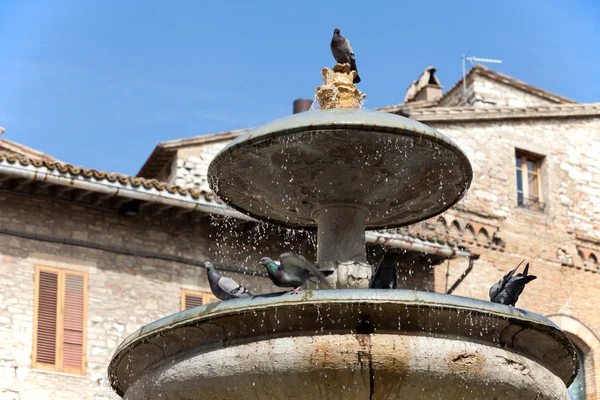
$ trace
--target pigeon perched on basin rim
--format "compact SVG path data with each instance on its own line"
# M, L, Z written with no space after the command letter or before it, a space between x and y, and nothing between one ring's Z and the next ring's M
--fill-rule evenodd
M206 261L205 265L207 272L208 279L211 290L214 295L221 300L226 300L244 297L248 297L252 296L250 291L230 278L224 277L219 274L213 264Z
M309 262L304 257L291 253L284 253L280 255L280 260L279 264L275 262L269 257L263 257L259 263L266 267L268 275L274 284L279 287L293 287L292 294L296 294L305 282L313 278L317 278L324 287L331 288L331 286L326 279L324 274L320 272L316 266Z
M399 254L395 252L386 252L379 262L377 267L370 280L369 288L378 289L397 289L397 259Z
M535 275L528 275L529 264L528 262L523 272L513 276L516 271L525 260L523 260L516 268L510 271L501 279L490 288L489 293L490 299L492 302L502 304L514 306L518 300L520 295L523 291L526 284L537 278Z
M340 35L340 28L335 28L334 31L330 46L333 56L338 64L350 64L351 70L357 72L357 74L353 81L355 84L360 82L361 80L358 74L354 53L349 40Z

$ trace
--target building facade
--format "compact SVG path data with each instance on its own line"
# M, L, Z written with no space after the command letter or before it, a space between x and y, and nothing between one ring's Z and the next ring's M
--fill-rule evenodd
M219 150L245 130L160 143L135 178L72 167L13 143L0 144L0 330L0 399L117 399L106 384L106 366L116 346L139 326L194 305L211 300L202 263L211 260L233 278L257 293L276 291L256 263L264 255L275 257L283 251L297 251L314 260L316 244L312 233L295 232L256 222L231 210L214 198L207 183L207 167ZM473 166L474 178L468 196L440 217L404 228L367 234L368 259L373 265L390 246L401 250L400 286L407 289L430 290L488 300L488 287L524 259L530 263L530 272L537 276L522 295L517 306L546 316L567 332L582 353L582 371L570 392L573 399L600 399L600 316L594 308L600 296L600 104L580 104L478 65L445 93L433 67L429 67L410 85L403 104L379 109L416 119L445 133L464 150Z
M116 347L127 335L143 325L179 311L215 300L209 288L203 263L211 259L227 274L257 293L274 291L268 280L249 275L239 265L231 266L214 255L222 250L211 240L227 213L208 194L172 188L158 182L76 168L68 165L34 158L35 154L8 154L5 150L0 160L0 400L84 399L89 400L118 399L106 381L108 363Z

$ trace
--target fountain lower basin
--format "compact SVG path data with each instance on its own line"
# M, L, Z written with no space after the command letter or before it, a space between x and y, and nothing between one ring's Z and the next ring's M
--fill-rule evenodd
M432 293L398 290L335 290L301 291L299 295L277 293L211 304L177 313L145 326L127 338L118 348L109 367L109 378L114 389L127 400L166 399L170 400L213 399L361 399L566 399L566 389L577 373L576 350L563 332L542 316L514 308L473 299Z

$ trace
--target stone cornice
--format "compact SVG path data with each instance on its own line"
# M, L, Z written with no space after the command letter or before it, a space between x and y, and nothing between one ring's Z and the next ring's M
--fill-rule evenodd
M600 116L600 103L591 103L587 104L564 104L524 107L439 107L424 109L412 109L408 108L398 110L397 113L408 116L419 121L470 121L520 119L568 118Z

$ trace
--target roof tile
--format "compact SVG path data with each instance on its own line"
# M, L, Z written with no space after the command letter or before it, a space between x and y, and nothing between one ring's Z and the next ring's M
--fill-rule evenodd
M64 163L48 161L39 159L32 159L21 155L11 154L0 152L0 161L5 161L11 164L18 164L22 166L32 166L36 168L45 168L52 171L56 170L61 173L73 176L81 176L87 178L93 178L99 181L118 182L122 184L129 184L134 187L143 187L147 189L155 189L159 191L166 191L172 194L178 194L184 196L190 196L195 199L202 197L207 200L218 201L214 193L183 188L176 186L169 186L166 182L161 182L155 179L149 179L113 173L109 173L105 172Z

